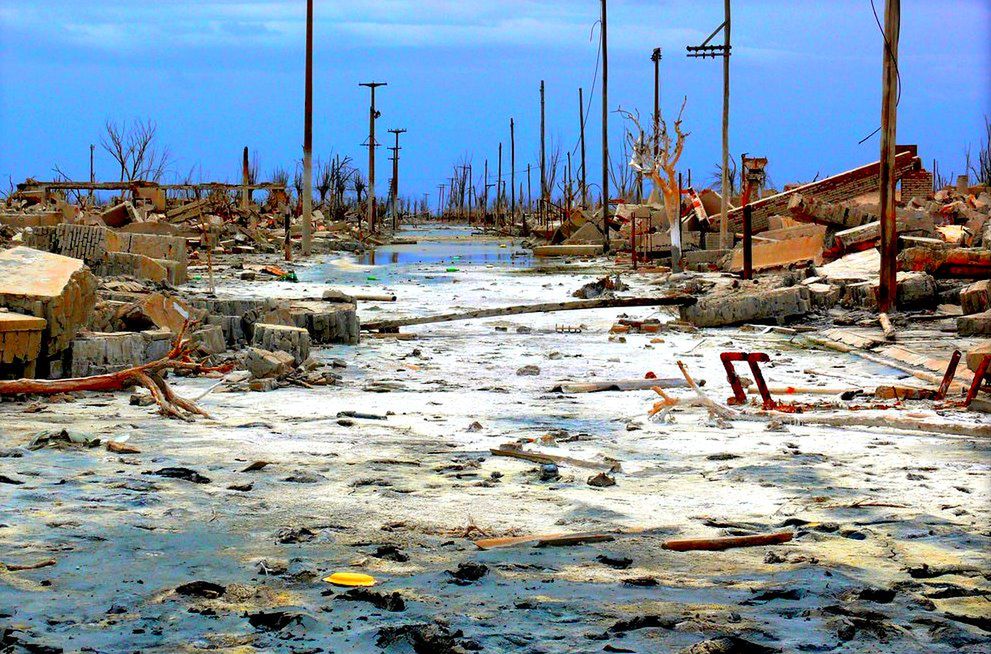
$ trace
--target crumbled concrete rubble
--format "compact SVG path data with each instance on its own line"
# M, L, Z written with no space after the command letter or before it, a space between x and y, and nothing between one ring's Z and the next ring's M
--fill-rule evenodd
M286 264L281 253L287 198L274 191L261 204L217 192L181 199L144 185L110 206L78 206L30 184L0 211L0 236L18 244L0 254L18 281L0 288L0 376L15 383L114 375L173 355L181 334L197 369L170 369L168 391L205 409L178 422L154 414L163 386L0 394L0 598L0 651L549 652L599 651L744 652L843 651L975 653L986 647L988 629L988 392L972 382L990 355L991 309L982 265L989 245L987 191L943 192L902 201L898 312L877 314L877 210L861 195L877 187L868 167L760 198L754 235L762 239L756 280L739 279L741 249L712 250L712 193L688 193L682 260L671 262L668 214L659 202L623 208L609 236L620 256L535 262L516 239L430 225L389 246L325 203L320 209L315 257ZM358 337L375 320L589 299L686 298L680 307L587 308L424 324ZM594 210L528 237L573 248L602 242ZM638 251L651 250L636 272L624 258L636 219ZM955 350L964 357L944 397L935 391ZM898 162L904 183L923 172L909 150ZM54 270L53 283L35 281L37 267Z

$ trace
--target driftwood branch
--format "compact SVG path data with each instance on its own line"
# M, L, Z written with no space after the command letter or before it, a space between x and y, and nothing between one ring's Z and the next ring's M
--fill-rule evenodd
M49 395L82 391L117 391L140 385L148 389L163 415L188 420L194 415L211 416L193 402L176 395L162 376L167 370L184 370L199 373L230 370L231 366L209 367L191 358L188 344L183 338L188 326L188 321L183 326L165 357L155 361L116 372L86 377L55 380L27 379L0 381L0 395L36 394Z

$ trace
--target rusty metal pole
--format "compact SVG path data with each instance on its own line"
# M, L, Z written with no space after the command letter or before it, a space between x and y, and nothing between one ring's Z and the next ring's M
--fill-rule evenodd
M311 253L312 215L312 130L313 108L313 0L307 0L306 49L305 77L304 142L303 146L302 225L302 256L307 256Z
M900 0L886 0L885 11L885 36L883 74L883 94L881 124L880 200L881 216L881 263L878 305L880 312L887 312L895 308L897 295L896 261L897 253L897 232L895 208L895 189L896 179L894 173L896 151L897 99L897 66L900 31Z
M580 124L581 176L580 178L581 182L582 208L586 210L588 203L586 165L585 128L584 103L583 98L583 88L579 87L579 120Z
M608 126L608 68L607 45L607 0L601 0L601 32L602 86L602 191L603 253L608 252L609 248L609 179L608 175L609 161Z
M372 82L358 84L370 88L369 131L368 147L369 151L369 164L367 198L367 219L369 232L375 233L376 214L375 177L375 148L377 144L375 140L375 122L379 115L376 110L375 95L375 89L388 83Z

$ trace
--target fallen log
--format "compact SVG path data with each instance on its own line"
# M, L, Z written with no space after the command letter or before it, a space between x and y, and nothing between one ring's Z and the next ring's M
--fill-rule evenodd
M557 393L589 393L611 391L624 391L647 390L657 387L667 389L688 387L684 380L676 378L653 378L649 379L642 379L607 381L586 383L580 382L562 382L551 388L548 392Z
M490 448L491 455L518 459L541 464L551 463L569 465L595 470L611 472L617 472L621 469L619 462L601 462L582 460L564 456L546 454L506 448Z
M183 326L166 356L158 360L116 372L87 377L51 380L39 379L0 380L0 396L7 395L33 394L48 395L85 391L103 392L124 390L139 384L148 389L163 415L188 420L194 415L211 416L191 401L176 395L162 376L166 370L185 370L197 373L221 371L228 373L233 366L209 367L192 360L188 343L183 337L189 325L188 320Z
M523 544L534 543L539 547L571 545L609 541L614 540L612 535L597 533L562 534L553 534L531 535L516 537L504 537L480 539L472 542L477 548L484 550L509 547Z
M783 531L767 534L762 534L747 536L670 540L662 543L662 548L675 551L720 551L735 548L762 546L784 543L793 540L793 531Z
M418 325L533 313L546 313L562 311L610 308L668 306L689 306L698 301L694 297L682 294L649 298L608 298L527 305L519 305L429 316L412 317L368 322L361 325L363 331L394 331L402 327Z
M54 559L46 559L44 560L30 564L7 564L0 561L0 571L5 571L10 572L35 570L56 565L57 561Z

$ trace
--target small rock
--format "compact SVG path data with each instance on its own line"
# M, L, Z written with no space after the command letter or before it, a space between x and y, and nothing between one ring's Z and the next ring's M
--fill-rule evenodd
M198 484L206 484L211 483L210 479L191 469L182 467L167 467L158 470L150 474L168 478L183 480Z
M589 486L601 488L615 486L616 484L615 478L611 477L603 472L597 474L588 478L587 482Z
M456 570L446 572L452 577L451 582L460 585L466 585L472 582L479 580L488 573L488 568L486 565L474 562L459 563Z
M541 481L552 481L559 478L559 470L557 465L553 463L546 463L541 466L540 473L540 477Z
M540 375L541 371L539 367L535 365L525 365L517 370L516 373L519 376L536 376Z
M289 544L307 542L311 541L316 537L316 533L305 527L291 527L281 529L277 534L277 541L282 544Z

